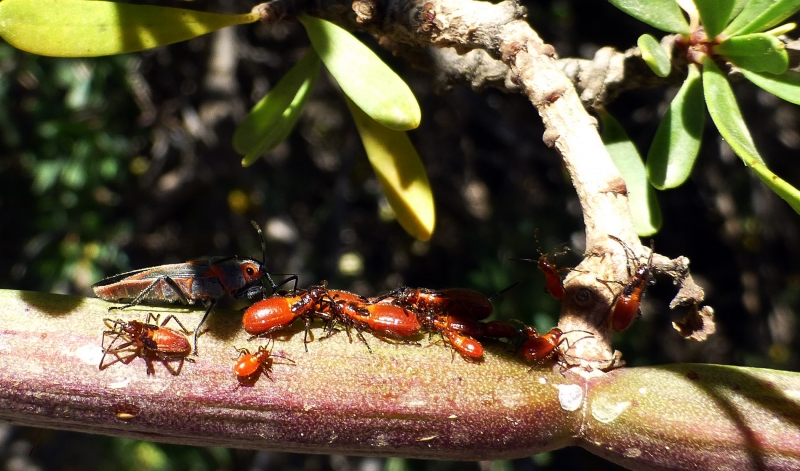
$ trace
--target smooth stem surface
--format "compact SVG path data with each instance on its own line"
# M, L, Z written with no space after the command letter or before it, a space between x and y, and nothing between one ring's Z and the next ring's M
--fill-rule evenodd
M572 381L549 368L533 372L499 344L489 347L483 363L469 363L457 356L436 337L419 339L422 346L388 343L365 333L373 354L354 335L351 343L342 331L323 341L313 341L304 353L302 322L285 339L277 338L274 352L294 360L294 364L277 359L271 380L263 375L252 387L240 386L231 370L236 360L235 346L255 350L264 340L249 341L240 324L241 312L217 311L209 317L208 332L200 337L197 362L184 364L180 376L172 376L162 363L154 361L155 375L147 377L144 359L137 358L127 365L118 363L99 371L104 317L145 320L148 312L174 313L191 330L204 311L142 307L108 313L110 304L99 300L29 292L0 291L0 419L24 425L65 429L177 443L305 452L421 457L444 459L485 459L525 456L571 444L580 422L580 413L561 410L558 389ZM317 323L311 332L321 336L322 329Z
M195 363L186 363L179 376L172 376L163 364L154 361L155 375L148 377L143 358L99 370L103 317L144 320L150 311L177 313L189 329L200 319L203 310L145 308L107 313L108 304L101 300L0 289L0 419L23 425L64 429L176 443L290 451L465 460L518 458L575 444L632 469L783 469L800 469L800 373L709 365L667 365L658 367L622 368L587 380L571 372L560 375L559 368L542 365L532 370L498 344L488 346L483 363L467 363L436 339L420 338L421 346L389 343L366 334L374 353L368 353L365 345L341 332L326 340L310 342L308 354L303 350L302 322L284 338L277 338L274 352L295 361L276 359L271 380L263 375L253 386L241 386L231 372L238 346L255 350L264 341L247 342L237 311L219 311L210 316L209 331L200 337L200 354Z

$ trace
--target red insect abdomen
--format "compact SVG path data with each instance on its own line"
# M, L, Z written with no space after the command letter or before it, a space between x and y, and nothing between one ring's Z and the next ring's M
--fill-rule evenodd
M480 359L483 355L483 347L480 342L468 336L459 333L455 331L445 331L444 334L448 339L453 348L466 358L475 360Z
M496 320L483 323L484 336L495 339L505 338L510 339L520 334L517 329L511 325L502 321Z
M493 312L493 306L490 300L483 294L472 290L461 288L449 288L439 292L443 299L442 303L444 308L448 314L460 316L468 316L476 320L482 320L488 318Z
M153 331L152 330L151 339L155 344L155 350L162 353L174 355L188 355L192 349L190 342L186 336L172 329L164 327L160 327Z
M632 323L638 314L640 302L639 301L639 297L631 297L619 296L616 301L612 314L611 319L612 328L616 331L620 332L626 330Z
M367 317L360 316L360 320L366 323L370 329L377 332L388 333L402 338L411 337L418 334L421 328L421 324L415 315L408 313L404 308L387 303L377 303L379 304L366 305L370 315Z
M271 297L254 304L245 311L242 321L244 327L247 332L252 335L259 335L269 333L286 327L303 313L293 312L291 306L297 301L297 297L286 298L284 297Z
M477 321L469 317L454 315L448 315L433 322L440 330L449 331L454 331L473 338L481 338L484 334L483 326Z
M241 378L247 377L252 375L258 371L262 364L259 360L257 356L246 352L241 358L239 358L233 369L234 373Z

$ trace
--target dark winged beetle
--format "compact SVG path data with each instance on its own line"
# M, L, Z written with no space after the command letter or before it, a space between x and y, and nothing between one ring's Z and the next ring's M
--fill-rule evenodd
M256 221L250 221L260 236L262 248L262 261L247 257L230 256L226 257L206 257L178 264L171 264L135 270L110 277L95 283L92 287L96 295L103 300L110 301L130 300L127 305L108 309L124 309L141 304L166 303L180 303L187 305L202 303L206 308L206 312L194 332L193 343L195 356L197 352L197 337L200 329L218 301L227 293L237 299L253 300L265 297L265 289L262 281L265 276L274 291L280 286L293 280L297 282L297 275L291 275L279 284L275 283L266 268L266 243L262 232Z

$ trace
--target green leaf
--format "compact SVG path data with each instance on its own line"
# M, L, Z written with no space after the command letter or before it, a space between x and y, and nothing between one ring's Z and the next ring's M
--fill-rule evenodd
M764 162L757 150L739 109L733 92L725 76L710 56L705 56L703 64L704 68L702 73L703 87L706 104L713 121L722 136L738 156L748 155L762 163Z
M654 37L648 34L641 35L637 42L642 54L642 58L655 74L660 77L667 77L671 69L671 61L669 56Z
M714 39L721 33L729 21L735 4L735 0L693 0L698 10L702 24L705 29L706 35L709 39Z
M313 89L319 74L321 63L315 51L311 47L301 60L287 72L270 92L256 104L238 127L233 137L233 147L237 152L246 156L242 162L242 166L248 166L265 153L273 149L288 136L296 123L305 104Z
M612 160L625 181L628 195L629 206L635 230L639 236L647 236L655 234L661 227L662 219L655 192L648 182L643 162L635 146L616 119L603 110L599 113L602 125L601 137Z
M35 54L60 57L86 57L118 54L142 50L186 40L232 25L255 22L261 17L254 13L233 15L209 13L166 7L137 5L100 1L72 0L3 0L0 4L0 36L13 46Z
M690 34L690 29L681 9L674 0L610 0L610 3L629 15L660 30L676 33L685 34Z
M705 118L704 100L699 68L696 64L690 64L687 78L668 109L659 126L648 153L646 165L648 179L654 187L661 190L674 188L683 184L690 174L700 148Z
M724 32L726 36L731 36L737 33L742 28L750 23L755 19L763 12L767 10L776 0L749 0L744 5L740 12L737 14L735 9L742 5L737 5L737 6L732 13L733 19L725 29Z
M770 189L783 199L800 215L800 190L790 184L776 175L766 167L766 165L751 158L740 156L743 160Z
M734 6L731 14L731 18L737 19L740 14L746 6L751 4L755 1L756 2L762 0L735 0ZM767 0L770 1L775 1L773 0Z
M768 72L774 74L781 74L788 69L789 60L784 43L772 35L764 33L757 33L753 34L732 36L713 47L713 52L722 56L738 67L745 68L755 72Z
M318 73L313 76L308 78L302 85L295 98L290 105L275 122L273 126L263 135L262 139L257 146L251 149L242 160L242 166L246 167L254 163L259 157L272 150L282 142L286 140L294 128L302 113L308 98L311 94L318 78Z
M743 68L739 69L746 78L759 87L789 102L800 105L800 72L788 70L784 74L778 75L768 74L753 72Z
M415 97L406 83L393 71L371 50L347 31L328 21L302 14L298 19L304 26L314 47L325 65L334 77L346 95L374 120L391 129L401 131L418 127L421 119L421 112Z
M777 25L792 15L800 9L800 0L751 0L742 12L726 30L726 33L730 35L741 35L764 31Z
M776 175L767 168L762 158L756 149L737 104L731 88L721 71L711 59L707 57L704 62L703 83L708 108L711 116L720 133L744 163L753 170L762 181L779 196L787 202L796 212L800 213L800 191Z
M433 232L435 224L435 210L433 197L426 171L413 145L405 132L392 130L373 120L350 99L345 97L372 166L387 198L401 226L412 236L423 241L429 240Z

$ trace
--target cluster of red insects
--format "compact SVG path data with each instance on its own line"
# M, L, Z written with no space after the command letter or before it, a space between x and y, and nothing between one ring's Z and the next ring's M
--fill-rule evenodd
M304 343L308 343L310 327L314 320L322 320L325 324L323 339L332 336L341 325L350 336L351 328L371 352L363 332L368 331L380 338L408 343L423 333L438 334L462 357L473 362L483 357L482 339L504 339L528 362L538 362L555 357L562 361L565 354L557 348L567 339L558 327L543 334L519 322L517 326L499 320L485 321L494 312L491 300L482 294L471 290L458 288L438 290L402 287L378 297L368 298L346 291L328 289L325 283L300 290L296 289L296 276L290 277L277 285L266 270L264 262L249 258L210 258L134 271L108 278L93 286L96 294L106 300L132 299L126 306L110 309L122 309L142 303L159 302L203 303L206 307L205 315L194 332L194 353L197 354L197 336L203 323L218 300L227 293L236 298L260 299L245 311L241 323L252 339L266 337L269 343L275 333L290 326L299 318L305 323ZM127 363L140 356L146 360L148 374L154 374L153 359L163 362L172 374L177 375L193 350L187 334L191 334L173 314L159 324L159 317L149 314L145 322L104 319L107 328L102 337L103 356L99 369L107 368L106 357ZM646 263L635 262L629 279L617 297L609 314L612 327L618 331L626 329L637 315L642 294L651 281L652 252ZM262 372L269 375L273 356L268 346L261 346L253 353L242 347L233 371L242 382L255 380ZM555 299L562 300L566 294L559 271L544 253L535 261L546 278L546 289ZM274 291L282 285L294 280L295 289L266 297L262 281L265 277ZM265 259L266 247L259 227L253 222L260 235ZM633 252L624 242L612 236L627 252ZM180 361L177 370L170 366L170 361ZM172 319L180 329L166 327Z

